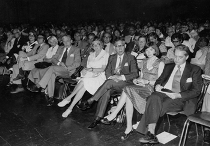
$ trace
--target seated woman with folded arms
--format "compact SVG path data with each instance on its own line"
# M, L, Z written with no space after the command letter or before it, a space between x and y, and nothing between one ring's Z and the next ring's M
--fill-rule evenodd
M141 73L139 78L133 80L134 85L130 85L125 87L123 90L121 97L116 108L114 112L113 112L100 121L105 124L109 124L117 115L124 105L125 103L126 105L126 111L127 127L124 134L121 138L123 140L127 139L129 135L133 130L132 125L133 107L141 114L143 114L145 110L146 103L146 99L153 91L154 86L156 79L160 76L162 72L164 67L164 63L160 61L161 60L156 57L159 55L159 51L158 47L154 44L150 44L148 48L145 51L148 58L144 60L143 61L141 69Z
M92 46L94 50L94 52L90 53L90 54L87 61L87 68L84 68L81 72L81 74L82 78L81 78L71 94L66 98L60 102L58 104L59 107L63 107L71 101L72 97L74 97L74 98L71 104L67 110L62 114L62 117L66 117L71 113L73 108L77 102L81 99L85 92L86 91L93 95L101 85L105 82L106 78L105 73L105 69L108 62L109 54L104 50L103 49L103 44L101 41L97 40L95 40L92 44Z
M35 68L32 70L31 71L28 77L30 80L31 81L34 83L34 86L28 87L29 90L33 92L37 92L38 90L35 84L37 84L43 76L47 70L49 68L47 67L45 68ZM48 42L51 46L48 50L44 59L43 58L43 62L46 62L51 63L52 58L56 53L59 47L58 45L58 41L56 37L55 36L51 36L48 40Z

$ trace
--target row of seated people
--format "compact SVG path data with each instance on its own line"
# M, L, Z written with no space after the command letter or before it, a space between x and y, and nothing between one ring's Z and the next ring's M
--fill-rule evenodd
M91 47L95 52L89 55L84 53L86 56L79 55L83 50L78 49L78 44L71 45L72 41L70 36L63 36L62 41L65 46L58 47L56 37L50 37L47 42L52 46L50 50L48 44L44 43L44 35L40 34L38 36L37 43L32 50L27 53L20 51L17 60L17 64L13 66L13 73L10 80L17 83L21 89L21 80L23 77L23 70L32 70L28 77L39 88L41 87L49 97L49 105L53 104L53 98L55 82L55 78L58 76L66 78L72 75L81 64L81 57L85 63L84 68L81 72L81 78L74 90L69 96L57 105L62 107L69 103L74 96L74 98L70 106L61 116L66 117L71 113L73 108L82 97L86 91L93 95L88 101L81 103L81 109L86 110L94 101L98 101L95 121L89 127L90 129L96 127L100 122L109 123L113 120L122 107L126 103L127 128L122 139L126 139L132 131L132 118L133 106L139 113L144 114L137 130L147 135L140 142L158 142L154 134L155 124L160 116L164 115L166 112L179 110L184 108L187 115L194 113L196 102L196 97L200 94L202 81L200 68L185 61L190 57L191 53L189 47L181 44L183 35L175 33L171 36L171 40L174 46L168 50L157 46L155 42L150 40L151 43L147 43L147 36L139 36L134 44L134 48L130 51L124 51L128 50L129 42L125 46L125 41L121 40L117 40L114 45L113 50L107 50L104 44L99 40L93 40ZM110 96L113 91L122 92L120 100L116 110L109 116L103 119ZM52 63L53 65L44 69L34 69L34 64L43 61ZM161 88L167 88L175 93L162 93ZM104 43L107 38L111 39L111 35L105 32L104 39ZM174 63L168 65L167 59ZM148 128L149 132L145 132L143 128ZM136 79L139 75L139 68L141 71L140 77ZM137 52L135 44L139 47ZM152 32L150 37L155 36ZM11 93L17 93L17 89L15 91ZM174 57L169 58L170 55ZM207 50L205 58L207 56Z

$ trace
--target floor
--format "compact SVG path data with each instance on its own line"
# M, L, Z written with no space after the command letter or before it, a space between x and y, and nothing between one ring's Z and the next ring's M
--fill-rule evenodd
M80 111L76 106L74 109L72 114L64 120L61 116L62 112L64 112L66 108L60 108L55 105L51 107L46 107L43 96L39 93L32 93L28 91L25 91L21 93L14 94L10 94L8 88L5 88L6 78L0 85L0 146L141 146L138 140L142 135L135 132L130 136L128 140L122 141L120 138L125 129L125 125L120 127L122 125L118 124L112 126L102 125L97 126L94 130L89 130L86 128L92 121L94 117L95 107L87 111ZM164 145L169 146L177 146L178 144L182 128L185 118L184 116L176 116L171 118L171 122L172 126L169 128L167 121L163 120L157 132L158 133L169 130L169 132L178 136L179 137ZM196 136L195 127L196 126L192 125L189 132L186 146L208 146L202 142L201 129L199 126L199 137ZM161 146L164 144L159 144L156 146Z

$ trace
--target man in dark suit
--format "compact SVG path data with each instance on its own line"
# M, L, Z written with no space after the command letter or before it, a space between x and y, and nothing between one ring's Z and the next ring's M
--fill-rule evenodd
M18 56L19 51L21 51L23 45L26 44L26 43L28 39L22 35L21 34L20 30L19 29L15 29L14 28L13 33L15 37L14 45L13 46L9 53L8 52L7 57L11 57L12 55L17 54Z
M98 101L98 104L96 113L96 117L93 123L88 127L89 129L93 128L99 124L102 117L104 117L104 114L106 110L108 102L109 102L110 95L113 91L118 92L122 92L123 87L127 85L132 83L132 80L138 77L138 73L137 64L135 57L133 55L125 53L125 42L122 40L117 40L115 43L116 54L110 56L109 59L108 64L106 68L105 73L107 79L104 83L97 91L92 98L85 102L83 102L83 110L84 110L90 107L90 106L94 101Z
M185 61L188 59L190 53L189 48L183 45L175 47L175 54L174 63L165 65L163 72L157 80L155 84L155 91L148 97L145 112L143 116L137 129L137 131L146 135L138 141L142 143L157 143L158 141L155 135L155 130L159 117L163 116L166 112L184 111L187 116L194 113L196 108L197 98L201 92L202 84L201 71L200 67L191 64Z

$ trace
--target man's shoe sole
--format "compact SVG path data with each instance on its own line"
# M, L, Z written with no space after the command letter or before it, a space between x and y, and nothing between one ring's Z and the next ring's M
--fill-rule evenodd
M23 89L22 91L10 92L12 94L23 92L25 91Z

